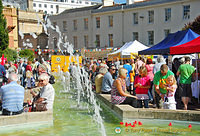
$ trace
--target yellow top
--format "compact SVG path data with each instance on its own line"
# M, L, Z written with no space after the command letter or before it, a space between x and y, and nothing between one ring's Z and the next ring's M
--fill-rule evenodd
M131 83L135 81L134 80L135 72L133 70L133 73L130 73L130 81Z

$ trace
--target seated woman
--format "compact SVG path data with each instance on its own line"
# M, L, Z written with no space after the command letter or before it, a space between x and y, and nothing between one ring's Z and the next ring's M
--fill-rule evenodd
M100 67L99 73L95 78L96 94L97 93L101 93L102 83L104 75L106 74L108 70L106 69L108 68L102 67L101 69Z
M44 110L51 110L53 109L53 105L55 93L53 86L49 83L49 78L48 74L44 73L42 73L39 77L38 79L41 86L42 87L39 94L37 96L31 89L31 95L32 93L33 97L37 97L36 101L34 102L36 105L36 111L37 109L37 108L41 108L39 107L37 107L37 104L46 103L47 103L47 104Z
M127 70L124 68L120 68L119 71L119 75L118 77L114 82L112 86L111 95L111 100L112 104L127 104L131 105L131 106L136 108L137 106L137 97L129 94L124 92L126 92L126 81L125 81L127 74Z

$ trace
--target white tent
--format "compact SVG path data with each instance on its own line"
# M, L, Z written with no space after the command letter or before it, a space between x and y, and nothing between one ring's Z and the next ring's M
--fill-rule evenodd
M118 57L122 58L121 57L126 55L137 54L138 52L139 51L144 50L148 48L150 48L146 46L136 40L135 41L129 42L124 44L121 48L116 51L112 53L108 54L108 58L114 58Z

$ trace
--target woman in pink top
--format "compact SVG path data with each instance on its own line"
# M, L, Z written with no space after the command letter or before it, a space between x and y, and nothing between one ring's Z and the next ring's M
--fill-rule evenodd
M148 94L148 90L150 87L150 79L148 75L147 74L147 70L145 66L141 66L139 69L139 74L140 75L136 76L134 83L134 87L136 88L135 92L136 92L138 106L138 108L142 108L143 106L142 102L143 103L144 101L144 106L145 108L149 108L148 103L149 98Z
M145 66L147 70L147 75L149 76L151 84L149 90L148 94L149 96L150 101L153 101L152 89L153 83L154 74L153 73L153 69L154 65L152 59L150 58L148 58Z

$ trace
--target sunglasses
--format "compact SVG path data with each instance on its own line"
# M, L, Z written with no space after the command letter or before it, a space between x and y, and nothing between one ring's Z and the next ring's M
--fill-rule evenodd
M39 80L39 82L43 82L45 80Z
M115 70L117 69L113 69L111 70Z

